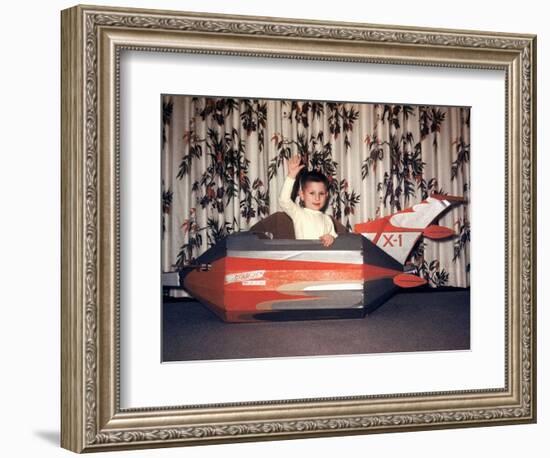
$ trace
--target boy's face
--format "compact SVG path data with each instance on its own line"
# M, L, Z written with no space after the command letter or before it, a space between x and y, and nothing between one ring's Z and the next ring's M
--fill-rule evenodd
M326 187L324 183L320 182L307 182L304 188L299 191L299 195L304 204L305 207L312 210L316 210L320 211L325 205L328 196Z

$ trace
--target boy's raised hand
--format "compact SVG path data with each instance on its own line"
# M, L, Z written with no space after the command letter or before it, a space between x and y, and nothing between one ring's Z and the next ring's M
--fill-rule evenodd
M295 155L290 158L287 163L288 167L288 176L292 178L296 178L301 169L305 167L305 165L301 163L301 158L299 155Z

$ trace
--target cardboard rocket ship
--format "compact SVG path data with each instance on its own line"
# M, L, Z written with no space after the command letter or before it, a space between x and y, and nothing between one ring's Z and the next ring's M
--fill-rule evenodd
M411 288L426 284L426 280L416 275L415 268L403 265L419 237L425 236L434 239L441 239L455 235L451 229L432 224L445 210L463 199L447 196L432 196L422 202L397 213L354 226L354 233L340 234L330 248L323 247L320 241L275 239L264 233L242 232L230 235L200 256L195 264L180 271L180 283L191 295L227 322L294 320L306 319L362 317L380 306L401 288Z

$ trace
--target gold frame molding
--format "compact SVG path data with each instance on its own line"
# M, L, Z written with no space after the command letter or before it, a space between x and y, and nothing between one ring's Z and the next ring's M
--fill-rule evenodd
M535 251L536 207L535 119L536 107L536 36L528 35L417 28L257 17L84 6L78 6L62 11L62 372L62 405L61 446L76 452L82 452L258 440L267 440L536 422L536 255ZM177 52L264 57L501 70L505 72L506 128L505 305L506 309L505 374L506 386L502 389L256 402L252 403L136 409L120 409L118 334L118 262L118 182L119 54L126 49L160 52Z

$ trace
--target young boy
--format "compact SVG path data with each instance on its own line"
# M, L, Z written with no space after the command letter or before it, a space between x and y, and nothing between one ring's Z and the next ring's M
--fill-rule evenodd
M292 192L297 175L306 166L300 164L301 160L300 156L293 156L288 162L288 174L285 180L279 199L279 204L283 211L291 218L293 222L296 239L320 239L325 248L331 246L337 236L331 218L323 213L326 207L328 196L328 179L323 173L313 171L301 174L299 196L303 204L303 208L295 203L291 198Z

